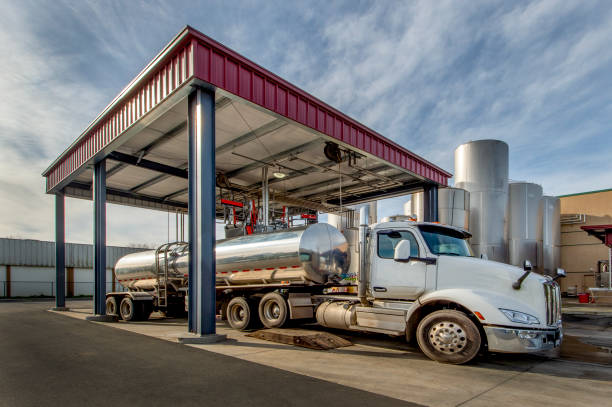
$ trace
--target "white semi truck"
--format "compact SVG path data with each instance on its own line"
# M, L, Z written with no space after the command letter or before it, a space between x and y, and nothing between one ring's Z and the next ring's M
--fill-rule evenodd
M560 292L558 284L551 278L531 273L531 266L526 262L524 269L472 256L467 231L439 224L407 221L393 221L361 226L353 250L344 235L331 225L320 223L303 228L263 234L243 236L218 243L216 249L216 286L218 311L233 329L246 330L261 324L269 328L284 326L290 320L312 321L329 328L380 333L404 337L410 341L415 341L427 356L436 361L459 364L472 360L480 351L522 353L541 351L559 347L562 339ZM117 315L126 320L146 319L154 309L172 314L185 313L188 287L188 247L185 243L165 245L157 250L126 255L118 261L114 271L118 280L128 291L107 294L107 314ZM352 261L359 264L356 278L347 275ZM367 208L362 208L361 219L367 219ZM560 269L557 277L565 275Z

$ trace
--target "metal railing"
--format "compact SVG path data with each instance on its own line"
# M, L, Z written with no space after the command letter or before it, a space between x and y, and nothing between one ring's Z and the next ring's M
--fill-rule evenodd
M0 281L0 297L54 297L56 292L56 283L53 281L18 281L13 280L9 281ZM73 282L66 285L66 297L93 296L94 290L94 281L89 282ZM106 292L119 291L126 291L126 289L117 282L113 288L113 282L106 282Z

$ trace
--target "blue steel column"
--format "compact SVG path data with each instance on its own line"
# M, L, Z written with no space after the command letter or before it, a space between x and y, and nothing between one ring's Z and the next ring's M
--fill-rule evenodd
M55 308L60 309L65 307L65 200L63 192L60 192L55 195L55 259L56 279Z
M189 159L189 245L190 250L189 263L189 331L201 335L212 335L216 334L215 319L216 314L215 299L215 259L214 255L216 222L215 195L215 110L214 91L198 87L188 96Z
M424 187L423 197L424 215L424 222L438 222L438 186L432 184Z
M94 212L94 237L93 241L94 257L94 315L105 315L106 273L106 172L105 159L94 165L93 188Z

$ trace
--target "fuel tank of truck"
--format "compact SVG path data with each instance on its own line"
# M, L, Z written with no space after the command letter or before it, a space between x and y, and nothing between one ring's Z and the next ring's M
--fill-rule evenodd
M345 237L334 227L324 222L304 227L260 234L242 236L217 242L216 247L216 285L252 284L276 284L282 282L324 283L337 280L348 271L350 263L349 247ZM157 277L156 258L156 251L152 250L127 255L119 259L115 267L116 278L124 287L150 289L155 287ZM158 251L159 264L163 265L167 258L169 279L184 279L188 272L189 254L186 246L175 248L170 247L166 257Z

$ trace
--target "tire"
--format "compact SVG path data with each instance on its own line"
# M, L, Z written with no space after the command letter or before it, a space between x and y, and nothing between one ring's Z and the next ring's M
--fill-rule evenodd
M241 331L249 329L254 324L256 317L251 304L245 297L235 297L228 303L227 310L227 320L230 326L234 329L241 330Z
M129 296L125 296L122 300L120 304L120 308L119 309L121 318L127 321L134 321L138 319L138 315L139 313L133 300Z
M279 328L285 325L288 319L288 314L289 312L287 302L284 297L277 293L271 292L264 295L259 304L258 311L260 320L266 328Z
M481 347L482 340L478 328L472 320L467 317L464 313L454 310L439 310L428 315L420 321L417 330L417 339L419 347L425 355L431 359L442 363L457 364L469 363L478 353Z
M119 311L119 304L117 298L118 297L111 296L106 299L106 315L116 316L121 317Z

